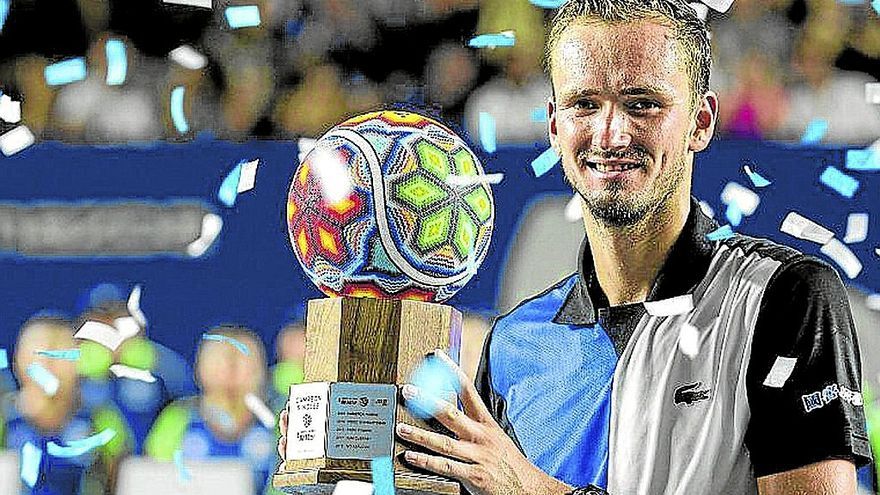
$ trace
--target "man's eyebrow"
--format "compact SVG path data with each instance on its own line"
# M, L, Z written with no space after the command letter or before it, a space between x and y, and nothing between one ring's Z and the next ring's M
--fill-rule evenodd
M668 96L672 93L667 89L659 86L647 85L637 86L624 88L621 92L622 95L629 96L642 96L649 95Z

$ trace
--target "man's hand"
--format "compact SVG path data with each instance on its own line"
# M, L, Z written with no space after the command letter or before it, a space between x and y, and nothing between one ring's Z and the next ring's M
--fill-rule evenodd
M284 408L280 414L279 420L280 430L281 436L278 443L278 452L280 457L284 462L286 459L286 437L288 426L288 411L289 403Z
M411 385L404 385L402 392L405 399L411 401L417 399L423 403L429 402L435 418L459 438L454 438L401 423L397 424L397 433L403 439L422 446L442 455L438 456L410 451L405 451L405 459L413 465L447 477L459 480L469 492L475 495L564 494L570 492L572 488L546 474L528 461L513 442L495 421L481 400L474 386L457 365L443 351L435 351L435 355L446 363L457 376L461 386L460 398L465 412L460 411L453 405L441 399L419 396L419 390Z

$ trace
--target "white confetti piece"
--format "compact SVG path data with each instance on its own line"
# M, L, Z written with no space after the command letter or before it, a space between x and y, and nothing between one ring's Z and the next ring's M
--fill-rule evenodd
M248 393L245 397L245 405L267 429L274 429L275 425L275 415L263 401L257 396L252 393Z
M86 321L80 328L73 337L75 338L88 340L96 342L106 347L114 352L125 339L116 328L106 324L94 321Z
M504 173L495 173L493 174L485 174L473 176L463 176L452 174L448 175L446 179L447 184L454 187L464 187L482 184L499 184L504 178Z
M733 3L734 0L700 0L714 10L721 13L724 13L728 11Z
M239 194L250 190L254 188L257 169L259 163L259 159L241 164L241 171L237 191Z
M206 8L212 8L212 0L163 0L163 3L184 5L191 6Z
M19 152L34 144L36 138L27 126L19 126L7 132L0 137L0 151L6 156L10 156Z
M832 239L819 250L834 261L844 271L848 278L852 279L856 278L863 268L862 264L858 258L847 246L836 239Z
M583 219L583 213L581 196L576 193L572 197L567 204L564 212L566 220L570 222L577 222Z
M726 185L721 194L722 202L727 205L735 205L744 216L751 216L755 212L760 203L760 197L751 190L735 182L731 182Z
M347 164L337 152L321 148L314 150L309 161L321 187L325 200L332 205L347 199L353 190L353 186Z
M875 311L880 311L880 294L871 294L866 297L865 304L868 309Z
M142 329L135 318L131 316L127 316L115 319L113 325L119 332L123 340L137 335Z
M118 39L111 39L106 41L105 48L107 66L106 83L111 86L123 84L126 78L127 72L127 61L126 48L124 42Z
M21 449L21 465L20 476L24 483L29 487L33 488L37 481L39 476L42 456L42 450L34 445L30 442L26 442Z
M701 200L700 202L699 200L699 205L703 213L708 217L712 219L714 219L715 215L715 213L712 207L706 202Z
M114 364L109 367L110 371L118 378L124 378L136 380L148 383L152 383L156 382L156 377L147 370L140 369L118 364Z
M333 493L333 495L373 495L373 485L370 483L351 480L341 480L336 483Z
M315 148L317 144L317 140L312 138L300 138L297 145L298 149L298 159L299 163L303 162L308 154Z
M795 212L789 212L785 218L780 228L781 232L791 235L797 238L815 242L821 245L824 245L834 238L834 233L828 229L818 224Z
M56 394L60 385L60 380L48 370L38 363L31 363L26 370L27 375L36 382L45 393L50 397Z
M856 213L848 215L846 233L844 239L845 243L850 244L862 242L866 240L868 235L868 229L869 215L866 213Z
M21 102L12 100L10 96L4 94L0 96L0 119L1 119L9 123L18 123L21 119Z
M646 302L643 303L645 308L650 315L660 317L679 315L690 312L694 308L693 297L692 293L658 301Z
M695 358L699 352L700 342L700 334L698 329L694 326L686 322L681 328L678 342L681 352L691 359Z
M689 3L689 5L696 11L697 15L701 20L706 21L708 16L709 9L707 5L700 3L694 3Z
M148 322L145 315L141 309L140 304L142 289L140 285L136 285L132 290L127 301L127 309L130 315L136 320L140 327L146 328Z
M209 213L203 217L200 237L187 246L187 254L194 258L202 256L215 241L222 229L223 223L222 218L215 214Z
M765 379L762 385L773 388L782 388L791 375L797 362L797 358L793 358L778 356Z
M171 60L185 68L192 70L201 70L207 65L208 61L204 55L188 45L181 45L181 46L171 51L168 56Z
M870 104L880 104L880 83L867 83L865 87L866 102Z

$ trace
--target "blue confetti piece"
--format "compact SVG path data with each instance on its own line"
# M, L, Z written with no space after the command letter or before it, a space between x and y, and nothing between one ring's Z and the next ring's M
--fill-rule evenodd
M229 27L235 29L247 27L255 27L261 25L260 12L258 6L254 5L247 5L243 6L230 6L225 9L225 16Z
M742 221L743 217L743 213L735 203L727 204L727 208L725 213L726 217L732 226L736 227L740 225Z
M873 0L871 4L871 5L877 14L880 15L880 0Z
M20 473L22 481L30 488L34 487L39 476L40 468L42 457L42 451L30 442L26 442L23 446L21 452L21 468Z
M206 340L224 343L227 343L233 346L245 356L249 356L249 350L246 345L239 341L233 338L220 334L204 334L202 339Z
M387 456L375 458L371 460L371 467L373 490L374 495L395 495L393 463L391 457Z
M228 207L234 207L238 193L238 187L240 180L242 165L238 164L226 177L221 184L219 191L218 189L217 197L219 201Z
M871 171L880 170L880 153L872 149L865 149L863 150L848 150L846 158L846 168L850 170Z
M548 119L547 110L546 108L534 108L531 113L531 118L532 122L542 123L546 123Z
M0 31L1 33L7 19L10 6L10 0L0 0Z
M437 410L439 400L443 400L442 397L460 392L460 384L455 372L438 357L430 354L422 362L410 378L410 383L419 389L419 395L413 399L407 400L407 406L413 414L421 419L427 419L433 417Z
M753 184L757 188L762 188L770 185L772 182L768 180L758 173L754 171L747 165L743 167L745 172Z
M848 198L853 198L859 187L859 181L852 177L844 173L835 167L829 165L820 176L820 181L827 186L833 189L842 195Z
M4 369L8 368L9 363L8 362L8 358L7 351L4 349L0 349L0 369Z
M814 119L808 123L807 127L801 139L801 143L807 145L819 143L824 137L828 128L828 122L821 119Z
M44 70L44 75L46 82L49 86L53 86L62 85L85 79L87 71L84 57L77 57L52 64L47 66Z
M59 380L53 374L38 363L31 363L26 370L27 375L35 381L47 395L52 396L56 394L60 384Z
M493 116L486 112L480 112L479 117L479 131L481 144L484 150L489 153L493 153L497 150L496 133L496 122Z
M534 172L536 177L540 177L548 172L559 162L560 158L556 153L554 148L549 148L531 162L531 166Z
M558 8L568 0L530 0L530 3L536 6L543 8L550 9L554 9Z
M66 458L77 457L87 453L110 442L116 435L116 431L111 428L107 428L96 434L86 438L67 442L67 446L58 445L53 441L47 442L47 453L53 457Z
M485 34L479 35L471 39L468 45L473 48L484 48L507 47L511 47L515 45L515 36L511 33L496 33L492 34Z
M185 88L182 86L177 86L172 91L171 96L170 107L173 124L179 133L185 133L189 131L189 126L186 119L184 111L184 102Z
M127 60L125 43L121 40L115 39L111 39L106 42L105 47L107 66L106 84L111 85L119 85L123 84L126 78L127 70Z
M69 349L67 350L36 350L35 354L46 357L52 359L64 360L71 361L75 361L79 360L80 356L80 349Z
M180 481L185 482L189 482L192 478L192 477L189 471L186 467L183 462L183 451L179 449L174 452L173 456L173 460L177 470Z
M727 239L733 237L734 233L730 225L725 225L707 234L706 236L709 241L719 241Z

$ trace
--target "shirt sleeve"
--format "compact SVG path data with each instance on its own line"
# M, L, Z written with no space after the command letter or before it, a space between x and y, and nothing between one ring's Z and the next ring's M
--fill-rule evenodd
M846 291L836 271L826 263L812 257L799 257L779 269L765 291L756 321L746 385L751 415L745 439L756 478L794 469L827 459L850 459L859 466L871 461L861 390L861 370L858 343Z

